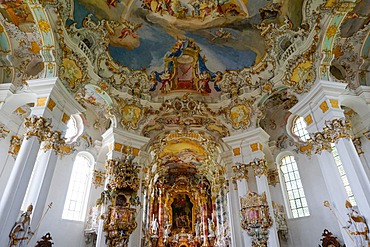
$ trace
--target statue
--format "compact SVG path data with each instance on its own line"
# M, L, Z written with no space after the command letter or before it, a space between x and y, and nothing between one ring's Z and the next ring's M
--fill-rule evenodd
M171 234L171 229L170 228L171 224L166 224L166 227L164 231L164 237L165 239L169 238L170 232Z
M199 237L200 235L201 228L201 224L198 222L196 222L195 225L195 231L196 237Z
M36 246L34 247L51 247L54 243L52 242L52 238L50 233L48 232L47 234L41 237L41 240L37 241Z
M155 237L158 233L159 223L158 224L157 218L154 218L153 216L153 220L151 224L152 229L152 233Z
M349 233L350 233L352 238L354 241L356 247L366 247L370 246L369 243L369 229L366 223L365 218L361 215L355 210L354 211L353 207L349 201L346 201L346 208L348 209L348 213L347 214L349 218L348 223L344 228L348 229Z
M213 237L215 236L214 231L214 223L209 217L208 220L208 230L209 234L208 237Z
M25 212L21 214L21 215L20 219L16 222L9 235L10 239L10 242L9 247L18 246L16 247L27 246L27 244L25 240L29 239L29 236L33 235L33 233L30 229L30 219L31 221L30 215L32 214L33 208L32 204L30 204Z

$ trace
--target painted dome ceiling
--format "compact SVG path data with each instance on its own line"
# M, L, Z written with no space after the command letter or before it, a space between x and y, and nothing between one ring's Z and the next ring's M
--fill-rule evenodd
M92 18L97 21L106 20L115 22L115 24L107 24L110 42L109 51L114 60L118 63L136 70L146 68L149 72L163 69L165 56L179 40L191 40L200 47L201 55L205 57L211 71L239 70L254 65L260 61L265 54L265 42L256 26L262 21L279 23L283 21L283 16L288 16L295 26L299 26L302 18L302 1L282 1L285 3L273 3L267 0L250 1L246 0L223 0L219 1L189 0L137 0L123 1L115 0L99 1L75 0L73 8L73 15L68 23L75 22L77 27L81 27L84 19L88 14L92 14Z

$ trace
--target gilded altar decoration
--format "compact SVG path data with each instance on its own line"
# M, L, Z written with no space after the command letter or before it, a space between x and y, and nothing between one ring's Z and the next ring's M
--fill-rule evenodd
M104 223L103 229L106 234L107 245L112 247L115 246L127 246L131 233L137 228L137 222L135 221L136 215L136 207L140 205L139 197L136 195L140 185L138 176L139 170L136 163L133 162L134 156L130 154L126 154L122 160L115 160L111 159L107 161L106 167L108 179L107 189L101 193L101 197L97 202L97 204L109 204Z
M9 130L4 127L6 126L0 123L0 139L2 138L6 138L7 136L10 132Z
M16 136L12 136L10 142L10 144L9 148L8 153L11 154L14 159L16 159L16 158L18 154L22 143L22 139L20 137Z
M339 241L329 230L325 229L324 230L322 234L322 237L320 241L322 242L322 245L319 245L319 247L345 247L345 245L341 245Z
M25 122L24 124L27 131L24 135L28 141L30 137L34 136L38 138L40 142L44 139L50 131L52 127L51 123L51 119L42 117L43 116L37 116L33 115L33 116L26 118L25 117Z
M240 198L241 208L241 225L243 229L247 231L248 235L252 236L252 247L267 247L267 245L269 230L273 223L272 217L269 214L269 207L266 198L265 191L261 196L254 192L249 191L246 197Z
M248 164L253 168L254 172L254 176L256 176L261 177L259 176L263 175L267 176L267 161L264 159L260 159L256 158L251 162Z

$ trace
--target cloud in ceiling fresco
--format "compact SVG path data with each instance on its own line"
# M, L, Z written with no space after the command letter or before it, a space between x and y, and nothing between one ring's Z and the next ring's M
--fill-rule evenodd
M261 22L260 8L266 7L268 15L264 15L264 19L272 19L277 18L280 6L271 4L269 0L247 1L226 0L220 1L207 1L207 5L204 1L194 0L170 0L165 4L161 4L156 0L105 1L76 0L74 4L74 20L79 28L86 14L92 14L96 20L106 19L119 24L113 26L107 24L107 28L110 33L110 41L109 51L113 59L118 63L136 70L143 69L150 71L158 70L163 67L165 55L170 53L173 46L178 39L193 39L201 49L201 54L207 58L208 66L213 70L236 70L252 66L260 61L266 51L264 41L255 25Z

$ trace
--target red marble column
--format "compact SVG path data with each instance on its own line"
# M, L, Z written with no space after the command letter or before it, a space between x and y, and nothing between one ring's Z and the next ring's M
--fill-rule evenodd
M158 233L159 237L158 244L159 247L164 247L163 238L164 220L164 197L164 189L162 185L158 185L158 190L159 194L158 201L158 218L159 226Z

